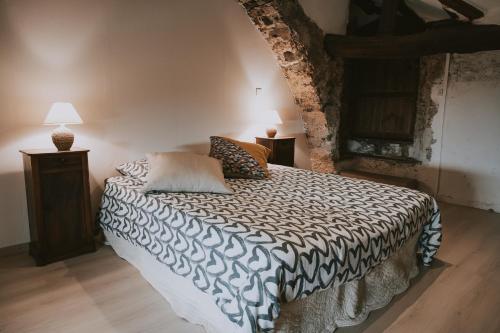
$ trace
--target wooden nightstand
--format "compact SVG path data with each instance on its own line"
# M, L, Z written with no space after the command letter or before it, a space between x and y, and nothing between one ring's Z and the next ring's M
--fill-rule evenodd
M268 159L268 163L276 164L294 167L294 159L295 137L282 137L274 138L260 137L256 137L256 143L264 146L270 149L271 153Z
M30 252L38 265L42 265L96 250L93 235L93 226L91 218L87 150L76 148L70 151L59 152L54 150L22 150L27 197L30 231L31 240L30 245Z

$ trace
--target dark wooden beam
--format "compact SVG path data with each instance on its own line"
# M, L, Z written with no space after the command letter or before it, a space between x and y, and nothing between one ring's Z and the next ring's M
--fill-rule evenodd
M417 57L427 55L442 53L470 53L474 52L500 49L500 26L496 25L482 25L462 24L464 25L449 26L427 30L421 33L402 36L373 36L367 37L338 35L328 34L325 38L325 48L330 55L348 58L398 58Z
M448 27L460 25L468 25L471 23L467 22L457 21L457 20L449 18L450 19L445 19L434 21L432 21L425 23L426 28L429 29L438 29L444 27Z
M380 14L381 10L381 8L375 5L373 1L371 0L352 0L350 4L354 4L357 6L367 14L369 15L374 14Z
M380 17L379 28L379 34L384 35L393 34L395 28L396 22L396 18L398 10L400 0L383 0L381 13Z
M478 19L484 16L483 12L472 5L462 0L439 0L440 3L445 6L452 9L457 12L466 17L470 20Z

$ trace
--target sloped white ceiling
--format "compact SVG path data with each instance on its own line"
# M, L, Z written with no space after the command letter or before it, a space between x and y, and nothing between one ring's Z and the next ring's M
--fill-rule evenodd
M406 0L407 4L421 17L427 22L441 20L449 18L446 12L442 9L443 7L441 3L437 0ZM500 0L475 0L473 1L465 1L483 11L485 15L483 18L474 21L475 24L500 24Z
M299 2L308 16L326 33L345 34L347 21L348 20L349 4L350 0L299 0Z

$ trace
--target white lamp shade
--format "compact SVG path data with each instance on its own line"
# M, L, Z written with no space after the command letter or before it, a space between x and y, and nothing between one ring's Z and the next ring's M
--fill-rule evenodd
M265 124L272 125L279 125L283 124L283 123L277 111L275 110L269 110L264 113L264 118L263 120Z
M63 102L57 102L52 105L50 110L48 114L45 119L44 123L45 125L78 124L82 124L83 122L81 118L78 114L76 110L71 103Z

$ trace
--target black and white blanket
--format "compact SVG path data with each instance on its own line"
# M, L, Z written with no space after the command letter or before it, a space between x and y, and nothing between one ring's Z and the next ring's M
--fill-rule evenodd
M270 331L280 312L280 303L307 297L311 293L363 277L370 269L385 260L415 234L420 233L419 244L424 264L429 264L439 247L441 238L440 214L435 200L422 192L329 174L320 174L305 170L272 166L270 180L231 179L227 181L236 194L232 195L190 193L156 193L144 195L139 190L144 183L132 177L115 177L108 179L102 201L99 220L102 228L146 250L175 273L191 280L195 287L210 295L227 318L238 325L251 327L253 331Z

